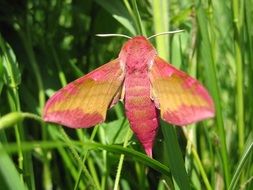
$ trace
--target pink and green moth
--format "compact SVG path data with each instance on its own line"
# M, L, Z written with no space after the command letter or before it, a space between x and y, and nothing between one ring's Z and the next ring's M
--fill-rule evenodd
M105 121L107 110L113 106L121 99L124 103L125 111L132 130L144 148L147 155L152 157L152 149L154 141L159 125L159 116L165 121L174 125L184 126L214 116L214 105L212 100L206 89L195 79L183 72L177 69L158 56L156 50L145 36L137 36L128 40L123 46L117 58L69 84L55 93L48 101L44 110L43 117L45 121L56 123L72 128L87 128Z

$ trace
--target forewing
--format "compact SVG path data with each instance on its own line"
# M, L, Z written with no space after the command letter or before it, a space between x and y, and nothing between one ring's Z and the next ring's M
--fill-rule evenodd
M150 78L152 86L152 97L156 103L157 107L160 108L161 114L162 119L166 121L171 124L178 125L185 125L193 123L201 120L207 118L214 116L214 105L212 100L206 89L195 79L191 77L185 73L175 68L157 56L154 61L150 69Z
M74 128L90 127L94 125L102 122L105 120L106 114L108 108L111 103L115 104L118 99L115 95L119 93L124 76L123 71L120 66L119 60L117 59L102 66L90 73L74 81L58 91L49 99L45 107L43 115L44 120L50 122L58 123L69 127Z

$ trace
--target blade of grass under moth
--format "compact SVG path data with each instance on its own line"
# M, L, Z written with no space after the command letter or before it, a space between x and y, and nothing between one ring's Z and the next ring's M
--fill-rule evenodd
M225 182L227 188L230 180L230 168L228 158L228 154L227 149L225 132L222 111L220 96L218 85L218 82L216 74L216 70L213 55L212 48L209 37L208 25L208 21L203 9L202 5L200 4L198 0L195 1L196 5L196 13L198 25L201 37L201 43L200 52L205 61L204 68L205 66L205 75L209 77L207 77L208 86L214 100L216 111L216 124L217 126L221 144L220 148L221 156L222 160L221 165L223 169L224 176Z
M161 124L162 131L164 136L164 140L167 148L168 159L169 163L168 164L171 171L173 177L176 183L176 184L179 188L180 189L190 189L190 184L189 179L186 172L184 162L180 148L178 142L176 133L174 127L169 125L162 121Z
M92 149L105 150L109 152L112 152L120 154L124 154L134 159L139 161L143 164L148 166L165 175L170 175L170 171L168 167L165 165L156 160L152 159L146 155L144 154L129 148L123 148L122 146L116 145L106 145L98 143L92 142L85 142L85 143L78 141L73 141L71 142L74 147L82 145L81 146L84 148L90 150ZM37 148L42 149L51 149L59 147L67 147L70 145L65 142L55 141L32 141L28 142L23 142L22 150L25 151L29 151L33 150ZM4 151L5 151L11 154L17 153L17 144L15 143L11 143L4 145L3 149L0 146L0 155L2 155Z
M162 126L162 130L167 147L173 147L173 149L168 148L168 152L169 166L171 170L173 177L176 182L176 186L177 186L181 189L188 189L190 188L190 184L185 168L184 163L177 140L175 132L173 128L168 126L164 126L167 124L162 123L161 126ZM167 31L169 28L168 23L169 23L167 19L169 17L168 10L168 6L167 2L163 1L154 1L152 2L154 17L155 32L157 33ZM168 60L169 56L169 39L167 35L166 35L162 38L156 37L156 42L157 50L159 55L167 60ZM162 6L162 10L161 12L161 8Z

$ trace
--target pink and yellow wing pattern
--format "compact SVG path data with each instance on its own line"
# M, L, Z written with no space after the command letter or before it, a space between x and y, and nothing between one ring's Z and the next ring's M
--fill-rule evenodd
M155 102L158 108L160 108L161 114L161 118L171 124L178 125L185 125L193 123L201 120L207 118L214 116L214 106L213 102L206 89L195 79L191 77L185 73L175 68L160 58L161 57L156 56L154 60L153 64L150 69L150 78L152 86L152 95Z
M58 91L49 99L45 107L43 115L44 120L50 122L57 123L73 128L77 128L90 127L99 123L103 122L105 119L107 110L110 106L110 104L115 104L118 100L119 96L115 96L121 93L121 87L124 76L123 71L121 67L118 58L102 66L88 74L74 81Z

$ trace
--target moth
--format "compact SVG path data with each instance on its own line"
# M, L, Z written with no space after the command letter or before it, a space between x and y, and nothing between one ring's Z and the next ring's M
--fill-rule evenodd
M125 42L117 58L105 64L84 76L70 83L66 86L58 91L48 100L44 109L43 115L44 121L56 123L72 128L88 128L105 121L107 110L115 105L119 100L123 101L126 115L132 130L144 148L147 155L152 157L152 149L157 131L159 126L159 117L170 124L181 126L187 125L208 118L213 117L215 111L212 99L205 88L195 79L183 72L177 69L158 56L156 50L145 36L136 36Z

